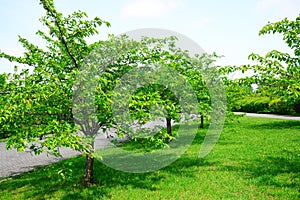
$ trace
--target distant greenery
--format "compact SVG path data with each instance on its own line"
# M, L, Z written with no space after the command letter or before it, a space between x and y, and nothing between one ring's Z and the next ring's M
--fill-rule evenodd
M138 174L133 174L117 171L107 167L97 160L95 164L95 181L99 183L85 189L81 184L85 157L80 156L47 166L38 168L32 172L1 180L0 189L0 199L119 199L221 199L299 199L300 177L300 121L289 121L274 119L270 119L243 117L238 121L227 123L216 146L211 153L203 159L198 159L198 152L208 127L199 130L194 142L182 157L169 166L155 172ZM135 149L134 144L126 144L128 149ZM61 176L56 172L62 170ZM72 174L72 178L68 178Z
M281 98L273 98L273 99L267 96L263 96L255 94L253 95L249 95L239 99L236 101L234 103L233 111L237 111L253 113L263 113L284 114L293 114L293 115L297 114L294 108L285 100Z
M266 24L259 32L259 35L276 34L282 36L282 39L289 48L291 53L282 52L278 50L273 50L263 55L253 53L248 56L255 63L250 65L232 66L227 66L221 69L222 72L226 74L232 73L238 71L244 73L247 77L234 80L227 80L227 94L229 103L231 107L237 110L249 112L261 112L285 114L291 114L300 113L300 90L299 88L300 70L299 66L300 62L300 51L299 47L300 41L300 14L293 20L286 18L279 21ZM254 93L248 89L254 84L258 86L257 91Z

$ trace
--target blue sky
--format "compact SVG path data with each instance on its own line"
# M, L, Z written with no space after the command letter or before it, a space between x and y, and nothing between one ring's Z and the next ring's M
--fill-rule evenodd
M282 40L282 35L274 35L258 36L259 29L269 21L274 22L287 17L294 20L300 12L300 0L199 0L114 0L110 1L104 0L56 0L55 2L58 10L66 14L76 10L81 10L87 12L90 17L98 16L103 19L110 22L112 27L108 28L104 27L99 28L100 34L91 39L90 42L102 39L106 39L108 33L119 34L128 31L141 28L160 28L167 29L178 32L185 35L195 41L208 53L215 52L226 57L219 60L217 64L226 65L237 65L249 63L247 59L248 55L252 52L263 54L273 49L289 52L287 47ZM16 55L21 55L23 50L18 41L17 35L21 35L34 43L40 43L39 37L35 36L35 32L39 29L44 30L38 19L44 14L43 10L36 0L1 0L0 13L0 50L6 52ZM0 60L0 72L13 72L13 66L6 61Z

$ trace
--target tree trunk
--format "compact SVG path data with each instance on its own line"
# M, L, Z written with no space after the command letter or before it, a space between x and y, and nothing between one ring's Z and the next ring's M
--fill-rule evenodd
M204 128L204 118L202 114L200 120L201 120L200 123L199 128Z
M171 120L171 118L166 118L167 128L167 132L171 137L172 133Z
M94 158L89 154L87 154L86 157L86 163L85 167L83 185L86 186L91 186L89 185L93 184L93 170Z

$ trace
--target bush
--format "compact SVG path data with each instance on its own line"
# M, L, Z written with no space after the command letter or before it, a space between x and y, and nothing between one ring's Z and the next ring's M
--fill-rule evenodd
M270 113L269 107L269 103L270 99L267 97L247 97L249 98L245 98L239 101L240 106L240 110L238 110L244 112L259 113Z
M241 99L235 103L235 106L233 111L247 112L254 113L264 113L283 114L295 114L294 106L289 103L285 100L281 98L270 99L272 98L265 96L248 96L248 97Z
M272 100L269 103L269 109L272 113L281 114L294 114L295 112L292 105L290 104L285 100L281 98L276 99Z

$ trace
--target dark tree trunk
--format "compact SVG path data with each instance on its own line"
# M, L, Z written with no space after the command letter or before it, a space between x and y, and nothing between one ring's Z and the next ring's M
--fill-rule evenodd
M199 128L204 128L204 118L202 114L200 120L201 120L200 123Z
M86 186L91 186L89 185L93 184L93 170L94 158L89 154L87 154L86 157L86 163L85 167L83 185Z
M172 133L171 120L171 118L166 118L167 130L167 132L171 137Z

